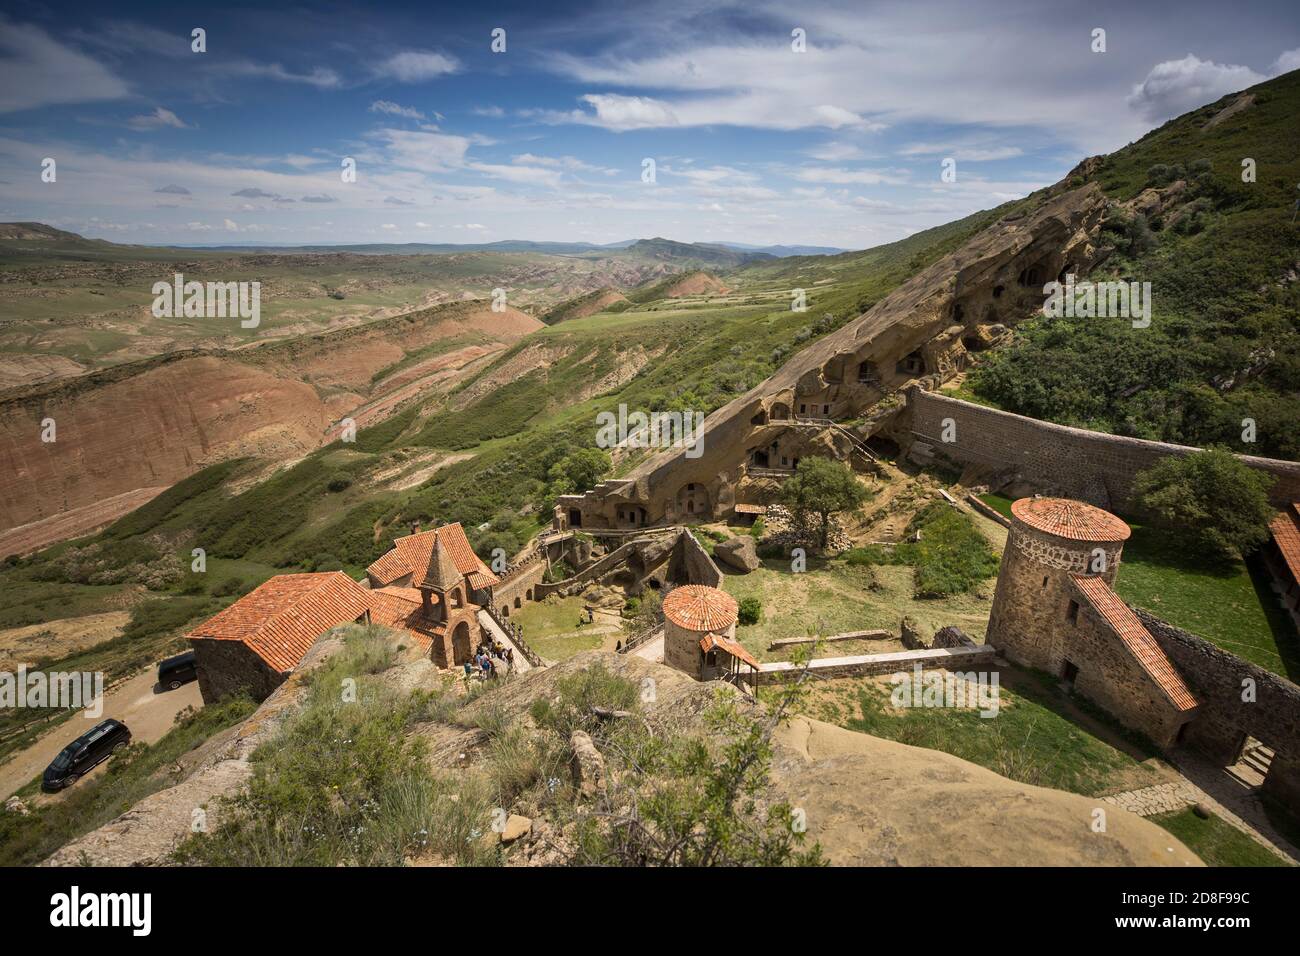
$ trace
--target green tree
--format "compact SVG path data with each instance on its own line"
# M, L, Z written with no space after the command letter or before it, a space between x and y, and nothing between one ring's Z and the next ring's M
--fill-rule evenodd
M611 467L611 459L608 453L600 449L592 448L584 448L569 454L551 466L548 476L552 482L563 482L574 491L581 492L594 486Z
M803 525L810 516L816 516L819 522L820 547L824 549L828 543L831 516L836 513L856 509L867 499L868 493L848 466L836 460L822 457L808 457L800 460L794 475L786 481L782 489L782 501L790 508L798 522Z
M1133 492L1140 508L1164 526L1187 538L1190 544L1209 556L1225 558L1248 554L1268 538L1267 525L1274 511L1268 500L1268 492L1274 481L1272 477L1249 467L1229 452L1219 449L1210 449L1196 454L1166 456L1136 476Z

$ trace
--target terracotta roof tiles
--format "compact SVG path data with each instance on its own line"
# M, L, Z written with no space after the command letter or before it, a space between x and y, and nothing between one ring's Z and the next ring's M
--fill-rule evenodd
M499 579L474 552L462 527L458 522L439 528L404 536L394 539L394 547L369 566L366 572L383 587L409 574L415 584L423 580L438 542L447 550L456 569L468 578L471 589L479 589L500 583Z
M330 628L359 620L371 606L370 592L343 572L329 572L276 575L189 632L191 638L241 641L279 674L292 671L319 636Z
M746 649L736 641L717 635L709 634L700 640L700 648L706 653L717 647L723 650L757 670L761 669L760 665Z
M673 589L664 599L662 606L665 617L679 627L700 632L725 630L737 622L738 606L733 597L718 589L702 585L685 585Z
M1127 540L1132 532L1126 522L1111 513L1083 502L1061 498L1022 498L1012 503L1011 510L1014 517L1034 529L1063 538L1089 542L1115 542Z
M1293 502L1287 509L1279 514L1269 525L1275 542L1287 567L1296 581L1300 583L1300 502Z
M1079 593L1117 635L1131 654L1179 710L1189 710L1199 705L1174 666L1154 638L1124 601L1118 596L1102 578L1072 575L1074 586Z

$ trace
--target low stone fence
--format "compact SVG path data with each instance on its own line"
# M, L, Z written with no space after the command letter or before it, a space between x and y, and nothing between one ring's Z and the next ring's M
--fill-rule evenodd
M489 605L483 609L498 627L504 632L519 651L532 666L540 668L546 666L545 660L530 647L514 627L503 617L495 606Z
M1000 512L990 506L973 493L967 493L966 498L967 502L979 513L1006 528L1010 528L1010 520Z
M807 666L811 676L821 678L879 675L908 672L918 663L924 667L951 670L970 669L979 665L991 666L997 650L989 644L970 647L938 648L868 655L823 658L810 661ZM742 678L753 684L760 685L775 683L797 678L804 666L788 661L764 663L759 671L742 674Z

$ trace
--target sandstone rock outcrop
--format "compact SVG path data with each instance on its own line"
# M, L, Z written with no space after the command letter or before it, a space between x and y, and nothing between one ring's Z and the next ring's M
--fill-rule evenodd
M753 537L745 535L732 538L715 546L713 553L714 557L728 566L742 573L748 573L759 568L761 564Z

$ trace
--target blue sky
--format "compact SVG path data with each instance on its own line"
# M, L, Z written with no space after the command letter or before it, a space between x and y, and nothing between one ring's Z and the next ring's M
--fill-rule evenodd
M683 240L869 247L992 206L1057 180L1083 157L1122 146L1172 116L1300 65L1300 22L1291 3L1061 3L1054 0L770 3L756 2L449 4L308 4L268 11L238 4L0 4L0 220L40 220L93 237L136 243L486 242L510 238L603 242L657 235ZM41 181L41 162L49 156L58 164L56 182ZM206 30L206 53L190 51L194 27ZM941 161L956 159L957 181L941 182ZM340 179L343 157L356 160L356 182ZM1091 50L1095 28L1106 30L1106 52ZM645 159L656 161L655 183L641 181ZM505 30L505 52L489 48L496 28ZM796 29L807 39L803 53L792 48Z

